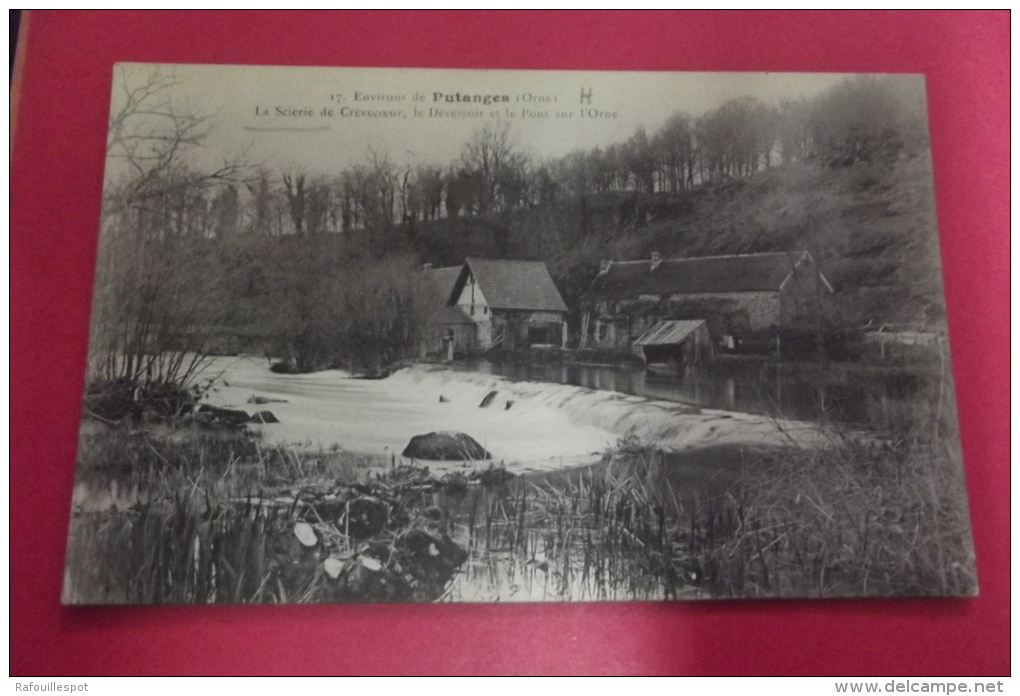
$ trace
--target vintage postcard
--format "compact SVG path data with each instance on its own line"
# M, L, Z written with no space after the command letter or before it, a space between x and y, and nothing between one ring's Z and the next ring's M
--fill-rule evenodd
M949 359L923 77L904 75L554 72L119 64L114 69L90 340L63 591L65 603L503 602L939 595L973 595L977 588Z

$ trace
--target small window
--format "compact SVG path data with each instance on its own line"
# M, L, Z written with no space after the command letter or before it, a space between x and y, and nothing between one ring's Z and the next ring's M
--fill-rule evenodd
M485 306L483 308L483 314L487 315L488 313L488 308L489 307Z

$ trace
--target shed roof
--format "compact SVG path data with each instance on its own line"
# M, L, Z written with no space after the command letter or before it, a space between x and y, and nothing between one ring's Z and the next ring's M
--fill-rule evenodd
M586 294L586 299L604 299L627 298L643 295L779 291L790 276L806 261L812 260L810 254L805 251L786 253L770 253L663 260L656 267L651 260L612 262L608 269L597 276Z
M450 302L454 301L466 282L469 270L479 285L489 305L493 309L566 312L567 308L544 263L539 261L523 261L468 258L461 270L450 296Z
M705 325L705 320L669 320L658 323L634 341L634 346L661 345L676 345L681 343L699 328Z

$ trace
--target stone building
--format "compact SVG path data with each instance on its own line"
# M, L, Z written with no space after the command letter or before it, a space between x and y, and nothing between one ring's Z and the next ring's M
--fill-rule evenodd
M566 306L543 262L468 258L460 268L447 296L444 312L448 322L443 329L447 334L463 324L453 324L454 317L460 323L466 318L471 335L465 337L464 343L471 348L484 349L498 347L508 350L520 350L536 344L565 346L567 339ZM445 273L449 269L436 269Z
M787 253L768 253L664 260L656 253L649 260L626 261L603 261L599 273L582 300L582 345L630 349L634 341L663 321L674 320L704 320L715 346L733 349L741 340L765 336L782 326L811 324L817 320L824 297L833 290L809 252L799 251Z

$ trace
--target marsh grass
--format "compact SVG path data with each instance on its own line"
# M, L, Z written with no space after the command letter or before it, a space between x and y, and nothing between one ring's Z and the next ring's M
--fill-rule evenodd
M156 426L106 425L85 421L80 431L76 473L77 481L102 484L115 480L120 485L141 489L147 498L168 498L178 495L219 497L255 494L265 488L324 478L355 482L374 466L380 466L382 460L336 448L316 450L265 444L256 434L242 431L183 426Z
M304 549L291 533L297 507L261 504L266 495L292 493L298 487L337 481L353 483L365 478L370 467L378 463L371 458L342 451L308 451L265 445L250 434L189 428L114 426L86 422L82 426L76 472L76 497L69 530L63 596L64 603L176 603L310 601L324 598L321 573L313 572L317 551Z
M534 600L579 601L695 597L698 592L689 559L669 546L669 511L637 477L618 478L610 468L600 466L550 477L518 478L504 486L472 489L465 494L441 496L441 505L448 510L455 529L454 538L465 545L470 556L463 575L455 582L448 599L475 601L527 601Z
M831 441L824 447L802 447L791 436L786 447L757 451L724 490L696 500L683 512L691 527L678 538L702 569L704 586L713 596L742 597L972 595L978 591L951 376L945 344L940 344L939 366L922 377L908 403L876 402L867 431L852 430L830 419L821 422Z
M741 597L967 595L976 593L973 553L960 462L944 447L918 445L903 453L882 445L847 442L829 449L807 450L790 449L768 453L724 496L700 502L689 514L692 526L685 536L688 548L699 558L706 585L713 595Z
M898 410L884 420L882 430L864 434L830 422L824 425L831 438L824 446L803 446L792 436L784 447L736 448L669 453L631 437L621 439L599 465L584 471L539 475L477 494L470 504L451 507L471 550L471 561L451 599L548 599L563 600L739 597L969 596L977 592L974 556L951 389L934 379L913 410Z

